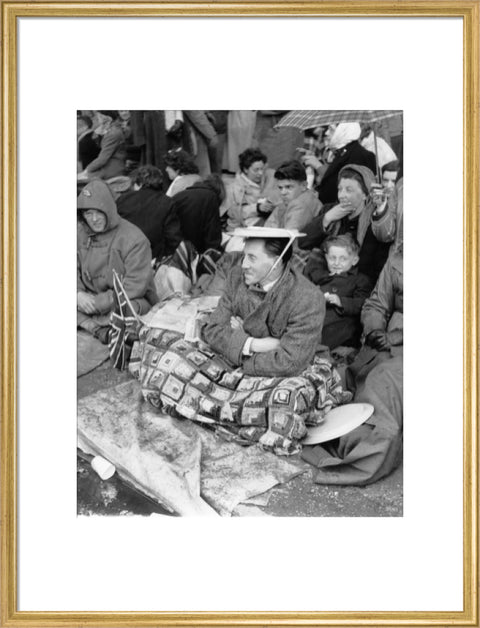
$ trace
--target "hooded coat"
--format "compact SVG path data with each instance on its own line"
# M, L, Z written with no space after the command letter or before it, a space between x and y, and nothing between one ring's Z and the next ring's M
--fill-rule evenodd
M302 229L307 234L298 240L299 248L304 249L318 248L328 236L350 233L360 245L358 270L369 277L374 285L387 259L389 250L389 244L382 242L376 238L372 229L372 217L375 207L368 196L366 204L360 215L352 220L347 216L342 219L332 222L325 230L323 223L324 216L335 204L330 204L323 207L318 216ZM361 176L366 189L370 190L374 177L373 172L367 167L350 163L338 172L338 180L345 169L353 170Z
M155 289L151 264L152 257L149 241L137 227L119 216L115 202L107 184L100 180L93 180L84 187L77 200L78 221L77 240L77 291L83 291L95 294L95 305L99 314L107 314L113 309L113 268L119 274L126 292L137 312L141 314L145 313L158 299ZM83 216L83 210L96 209L106 214L107 223L103 232L97 233L90 229Z

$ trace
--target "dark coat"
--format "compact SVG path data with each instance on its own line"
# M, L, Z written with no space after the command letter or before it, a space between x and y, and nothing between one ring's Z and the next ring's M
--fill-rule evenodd
M221 244L222 236L219 209L221 200L215 190L206 183L199 182L172 197L173 207L180 221L180 226L183 239L192 242L199 253L203 253L210 248L221 250Z
M245 285L241 267L234 267L228 276L224 292L216 309L203 329L203 338L214 350L219 353L235 366L241 366L245 374L261 376L289 376L298 375L310 364L320 340L325 310L325 300L321 292L296 270L287 263L284 273L275 285L267 292ZM250 357L243 357L242 351L248 337L260 338L270 336L280 339L280 348L264 353L257 353ZM230 316L239 316L243 321L243 329L233 330L230 325Z
M366 149L357 141L353 141L346 146L337 151L334 159L325 172L320 183L317 187L318 196L320 201L324 204L329 203L335 203L337 200L338 184L338 174L343 167L350 164L362 165L368 167L374 174L376 170L376 162L375 155Z
M100 151L100 147L99 143L93 139L93 131L88 131L78 142L78 157L83 169L85 169L98 155Z
M158 260L165 256L173 253L182 239L179 220L172 205L172 200L161 191L148 188L143 188L137 191L129 191L117 198L117 207L119 215L137 226L143 232L150 242L152 250L152 257Z
M322 253L316 251L309 259L304 271L305 276L309 278L315 285L319 286L323 293L330 293L338 295L341 301L341 307L327 303L322 335L322 342L332 349L341 345L358 345L361 333L360 313L366 298L370 295L372 284L367 276L358 272L356 265L347 272L336 275L330 275Z

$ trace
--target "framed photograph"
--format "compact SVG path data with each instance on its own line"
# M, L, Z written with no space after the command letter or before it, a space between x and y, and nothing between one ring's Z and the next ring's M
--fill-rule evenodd
M362 626L474 626L478 624L478 391L479 35L480 1L439 2L80 2L2 2L3 107L2 126L2 272L1 626ZM250 297L273 302L291 268L305 261L310 222L286 224L285 211L301 197L310 220L320 216L325 233L335 219L349 225L371 202L372 220L395 206L396 232L384 245L390 273L399 273L394 260L402 252L402 336L365 334L329 368L302 349L302 369L262 372L258 334L240 317L227 323L238 342L222 344L215 308L223 291L245 304ZM352 455L347 477L331 466L341 433L329 432L327 448L305 457L300 439L317 435L332 407L369 399L346 397L345 383L364 347L390 352L394 365L401 344L402 395L386 366L376 389L382 400L387 395L404 423L398 451L385 454L388 470L365 480L365 459L379 454L386 442L373 438L361 461ZM214 214L223 220L217 249L243 268L234 287L235 267L212 305L209 288L223 272L205 216L191 222L190 248L165 235L161 245L149 238L147 225L128 219L129 205L144 210L162 184L161 203L185 212L193 189L218 196ZM269 322L286 306L311 321L320 307L336 306L337 277L374 270L361 256L376 238L360 234L360 218L322 252L326 288L303 300L294 283L271 307ZM128 268L115 266L103 288L90 256L101 248L111 220L128 234L114 252L129 263L143 245L152 252L145 269L158 291L169 285L177 309L142 309L148 291L131 291ZM336 173L332 190L326 191L324 174L352 142L370 155L370 168L356 157ZM202 305L181 299L185 277L199 287ZM259 442L276 463L246 455L247 438ZM192 492L187 500L175 500L175 483L180 477ZM252 203L233 201L237 184L245 200L247 183L254 191ZM211 454L211 476L203 456L200 500L200 447ZM283 346L271 328L266 353ZM173 412L163 424L156 419L158 407ZM236 236L248 239L240 263ZM209 345L198 344L198 318ZM406 208L399 238L399 198ZM111 149L117 131L125 145ZM347 259L332 258L339 245ZM287 244L271 244L287 233ZM114 372L106 360L125 367ZM261 252L247 252L261 240ZM257 264L265 253L269 268Z

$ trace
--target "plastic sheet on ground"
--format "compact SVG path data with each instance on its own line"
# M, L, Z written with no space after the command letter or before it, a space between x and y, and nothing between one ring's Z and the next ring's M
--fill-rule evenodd
M138 381L131 381L84 398L78 402L78 446L88 453L101 455L115 465L119 475L144 493L180 515L229 515L240 503L304 472L302 468L263 450L257 445L245 448L235 443L225 441L206 429L192 422L163 415L144 401Z

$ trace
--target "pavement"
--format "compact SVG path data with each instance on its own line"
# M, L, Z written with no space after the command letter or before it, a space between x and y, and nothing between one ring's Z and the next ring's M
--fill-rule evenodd
M367 487L325 486L314 484L315 468L294 455L291 460L305 468L305 472L284 484L278 485L269 491L270 496L267 505L240 506L233 514L239 516L251 515L258 516L361 517L396 517L403 516L403 468L399 467L389 476ZM79 453L77 460L77 511L79 515L142 515L147 516L153 513L168 514L162 507L123 482L116 473L110 480L104 481L91 468L88 457ZM86 396L129 380L131 376L126 372L119 372L106 363L77 379L77 400Z

